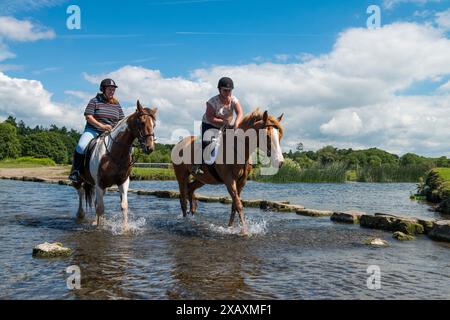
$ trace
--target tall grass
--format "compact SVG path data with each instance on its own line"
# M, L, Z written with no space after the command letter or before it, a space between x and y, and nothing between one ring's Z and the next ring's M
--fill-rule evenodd
M430 169L431 169L429 165L416 165L402 166L395 164L385 164L378 166L367 166L360 168L356 171L357 181L362 182L383 182L387 183L392 182L419 182L420 178L423 178Z
M253 179L259 182L288 183L300 182L311 183L344 183L346 180L346 165L343 163L335 163L328 165L316 165L310 168L304 169L301 168L298 163L290 159L286 159L285 163L278 173L272 176L262 176L257 168L253 176Z

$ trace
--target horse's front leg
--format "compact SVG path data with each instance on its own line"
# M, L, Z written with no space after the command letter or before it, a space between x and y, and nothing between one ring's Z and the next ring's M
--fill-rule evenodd
M96 210L96 218L93 224L95 226L99 227L100 225L100 220L104 213L104 202L103 198L105 193L105 189L103 189L98 186L96 186L95 204Z
M83 203L84 191L83 187L79 187L77 190L77 191L79 198L79 205L77 213L77 221L82 221L85 217L85 212L83 208Z
M123 184L119 186L119 189L121 201L121 208L123 215L123 227L126 232L129 228L128 221L128 202L127 195L129 187L130 179L128 178Z
M248 231L245 219L244 217L243 206L241 201L236 183L236 181L231 181L227 183L226 184L227 188L233 202L232 207L232 213L230 218L230 222L233 222L232 219L234 220L234 215L236 211L239 213L241 226L241 234L244 235L248 235Z
M237 210L236 209L234 201L233 201L232 205L230 218L229 223L229 227L232 227L234 223L235 215ZM241 193L245 185L245 181L242 180L237 183L237 193L239 198L241 197Z

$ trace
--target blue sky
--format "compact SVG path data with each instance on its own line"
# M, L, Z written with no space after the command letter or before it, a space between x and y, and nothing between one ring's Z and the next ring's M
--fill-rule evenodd
M95 95L98 86L95 79L115 74L129 90L137 71L159 71L157 85L181 80L206 89L200 96L211 94L217 77L207 78L218 70L236 76L241 89L235 92L243 97L244 109L250 111L256 103L264 105L264 92L244 90L247 86L244 71L254 65L261 67L261 76L252 78L253 86L267 82L264 68L270 65L279 68L294 66L302 69L309 68L306 73L317 67L298 57L308 57L326 65L329 61L322 56L333 58L338 43L353 43L345 40L355 30L366 30L367 7L373 4L381 6L383 30L389 35L403 37L393 30L417 26L423 29L431 23L437 31L436 15L449 9L449 1L399 0L368 1L362 0L340 1L313 0L303 1L288 0L268 1L246 0L176 0L128 1L125 6L123 1L80 1L46 0L42 1L24 0L20 1L0 0L0 17L11 17L20 21L31 21L35 30L52 30L55 36L35 41L16 41L0 36L0 43L16 56L0 62L0 68L8 80L23 79L39 81L43 88L46 101L57 106L79 110L87 103L86 97ZM334 109L315 99L297 103L294 98L285 103L292 103L291 109L311 110L304 118L313 117L317 122L306 121L303 129L286 141L285 149L295 145L295 141L305 140L312 150L329 143L344 147L383 147L395 152L413 151L431 155L444 154L449 155L450 145L442 142L439 146L401 142L391 145L392 138L375 139L376 129L363 133L369 122L361 118L368 103L357 104L353 101L341 101L348 106ZM435 95L437 90L450 80L450 73L435 71L390 84L395 75L386 75L381 81L399 88L390 92L391 102L404 96L414 96L414 101ZM66 25L66 9L71 3L81 7L82 30L67 30ZM139 94L147 103L167 105L167 113L175 103L166 94L149 88L149 96ZM336 133L334 128L347 116L355 120L354 127ZM119 88L118 96L128 107L132 106L132 98ZM190 120L200 118L203 111L202 102L196 111L188 112ZM293 112L287 125L295 126L297 113ZM390 98L386 97L373 103L375 109ZM448 31L439 29L442 40L448 40ZM11 113L12 107L0 111L1 118ZM169 118L161 117L162 124L170 127ZM327 78L331 79L336 72L327 70ZM266 104L276 107L281 98ZM141 68L133 71L123 70L126 66ZM396 135L406 129L395 127ZM29 122L35 122L42 118L30 117ZM439 112L444 111L447 105L439 105ZM397 122L409 124L408 117ZM335 92L336 96L346 96L345 92ZM348 49L360 54L356 46ZM67 91L80 93L76 97ZM56 117L54 122L65 124ZM376 63L370 59L363 64ZM411 139L421 136L422 132L415 135ZM183 101L193 101L188 96ZM449 133L443 129L440 135ZM25 117L24 112L15 114ZM440 49L438 42L433 42ZM252 73L259 75L259 70Z

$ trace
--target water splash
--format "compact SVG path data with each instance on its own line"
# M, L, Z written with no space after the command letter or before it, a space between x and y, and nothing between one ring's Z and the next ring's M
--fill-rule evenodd
M247 225L248 231L250 235L265 235L268 230L268 225L266 220L257 221L252 219L247 219ZM213 224L209 224L209 230L216 233L230 235L241 235L241 229L240 225L236 225L232 227L217 226Z
M136 217L132 215L128 214L128 229L125 230L123 224L123 217L122 213L116 213L109 217L104 218L101 224L101 229L110 232L115 236L120 235L130 235L128 234L136 235L141 234L145 231L146 219L143 217Z

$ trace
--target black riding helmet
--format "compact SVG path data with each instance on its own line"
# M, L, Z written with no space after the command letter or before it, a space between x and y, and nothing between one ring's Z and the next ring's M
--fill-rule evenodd
M223 88L228 89L234 89L234 84L232 79L228 77L224 77L219 80L218 87L219 89Z
M117 88L118 88L118 87L115 82L114 80L110 79L105 79L101 82L100 87L100 91L103 92L105 88L111 86Z

